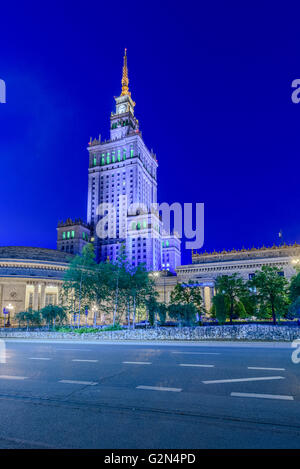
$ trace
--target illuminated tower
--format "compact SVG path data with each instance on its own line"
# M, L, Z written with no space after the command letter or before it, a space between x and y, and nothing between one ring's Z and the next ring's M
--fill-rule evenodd
M149 212L152 204L157 202L157 162L155 154L148 149L143 141L138 122L134 114L135 101L130 97L127 61L127 52L125 48L122 78L122 87L121 96L115 97L116 107L110 118L110 139L103 141L95 139L90 141L88 149L89 153L89 175L87 221L92 228L98 260L116 259L120 250L121 243L125 243L129 261L134 265L145 262L148 270L161 270L161 223L157 214ZM96 227L102 216L97 214L97 206L104 203L113 204L115 208L116 218L107 224L108 228L107 239L98 237ZM122 196L128 197L126 205Z

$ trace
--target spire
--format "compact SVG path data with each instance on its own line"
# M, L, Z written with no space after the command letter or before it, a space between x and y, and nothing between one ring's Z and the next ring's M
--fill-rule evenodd
M121 96L127 95L131 96L131 94L129 91L129 86L128 88L129 82L128 76L127 57L127 50L125 47L125 52L124 56L123 67L122 82L121 80L122 85L122 89Z

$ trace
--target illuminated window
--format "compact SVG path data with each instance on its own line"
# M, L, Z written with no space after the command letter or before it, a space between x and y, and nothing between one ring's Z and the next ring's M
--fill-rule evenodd
M112 161L114 164L115 160L115 151L113 151L112 154Z
M63 232L62 234L62 238L65 239L66 239L66 232Z
M70 231L68 231L67 233L67 237L69 240L70 236Z
M166 243L166 247L170 246L169 245L169 241L167 239Z
M132 229L135 230L136 225L135 224L133 221L132 225Z
M126 149L123 149L123 160L126 160Z
M107 164L111 163L110 162L110 154L108 151L106 159Z
M93 164L95 167L97 163L97 159L95 156L93 159Z
M143 227L146 228L147 227L147 223L145 219L143 222Z
M71 232L71 237L74 238L75 236L75 232L73 229Z
M121 161L120 150L118 150L118 156L117 157L118 161Z
M137 230L140 230L141 226L141 224L139 221L137 224Z
M130 152L130 157L133 157L134 153L133 147L131 147Z

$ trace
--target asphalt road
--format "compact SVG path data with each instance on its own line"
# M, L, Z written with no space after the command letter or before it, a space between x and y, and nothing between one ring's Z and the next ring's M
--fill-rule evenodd
M293 350L289 344L278 346L223 344L199 345L56 343L21 342L6 340L6 363L0 363L0 448L81 448L134 449L143 448L156 449L233 448L300 448L300 364L292 363L291 356Z

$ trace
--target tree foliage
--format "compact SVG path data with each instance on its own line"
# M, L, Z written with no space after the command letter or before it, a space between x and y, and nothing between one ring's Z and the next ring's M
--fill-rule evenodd
M245 283L241 277L236 274L218 276L215 283L216 295L213 299L213 303L215 308L217 318L223 322L228 317L232 325L232 320L247 314L243 302L246 298L249 299L249 291Z
M201 288L197 283L190 280L187 284L181 283L177 283L171 294L170 302L172 304L179 305L177 304L184 305L193 304L196 309L196 314L198 314L198 320L200 320L202 315L206 312L204 307L202 295Z
M249 281L249 285L256 290L256 294L259 311L261 317L272 317L274 325L276 323L279 316L283 317L286 313L289 302L288 293L288 283L286 279L278 273L278 268L275 266L263 266L261 271L256 271L255 276Z

